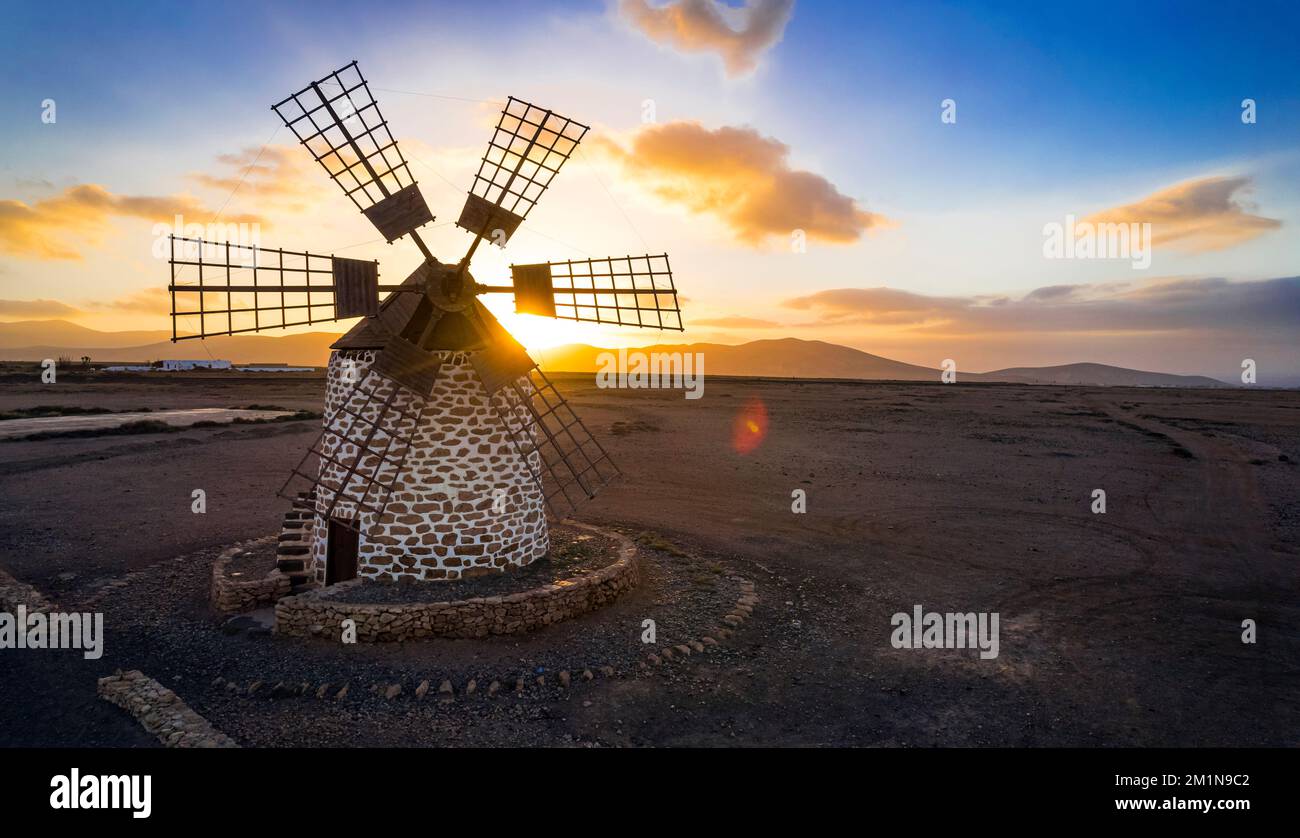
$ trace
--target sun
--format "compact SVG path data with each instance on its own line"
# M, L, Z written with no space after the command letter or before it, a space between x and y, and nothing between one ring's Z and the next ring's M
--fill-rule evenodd
M572 326L549 318L529 314L501 313L494 312L505 328L528 350L540 350L575 342Z

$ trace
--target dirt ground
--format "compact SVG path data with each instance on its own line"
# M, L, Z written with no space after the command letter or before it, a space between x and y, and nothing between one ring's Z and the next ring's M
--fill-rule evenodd
M670 573L609 610L521 640L435 642L388 649L338 649L277 638L224 635L205 609L210 559L225 545L274 533L288 504L274 495L316 431L314 422L202 429L171 434L0 443L0 566L70 610L88 602L107 613L105 657L86 662L79 653L0 650L0 745L156 745L128 716L95 697L95 679L118 668L142 668L244 745L1116 745L1227 746L1300 744L1300 615L1296 563L1300 555L1300 391L1168 390L708 379L703 399L685 400L680 391L597 390L588 379L560 378L561 388L626 473L579 516L593 523L655 533L697 561L755 581L760 602L752 617L724 647L645 675L633 670L562 693L549 687L490 700L460 696L451 705L362 695L345 702L233 698L209 684L214 676L252 678L256 665L312 682L417 681L512 665L521 672L572 665L589 631L634 633L670 597ZM0 410L48 404L156 410L265 404L320 411L321 380L306 376L247 380L181 376L35 384L11 377L0 390ZM893 649L891 614L926 610L999 613L1000 655L983 661L975 651ZM761 402L767 434L752 452L739 454L732 435ZM191 514L192 490L206 491L207 513ZM1242 643L1242 621L1257 623L1257 643ZM790 510L795 489L806 491L807 513ZM1106 491L1106 513L1091 512L1095 488Z

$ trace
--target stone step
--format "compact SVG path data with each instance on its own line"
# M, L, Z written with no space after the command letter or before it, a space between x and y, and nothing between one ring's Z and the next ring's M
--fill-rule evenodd
M296 556L308 554L310 548L308 544L300 542L285 542L276 547L276 556Z
M289 578L291 585L291 589L296 591L304 586L315 586L316 583L314 574L304 570L286 574Z
M301 572L305 571L306 563L306 558L286 558L282 557L277 560L277 568L283 573Z

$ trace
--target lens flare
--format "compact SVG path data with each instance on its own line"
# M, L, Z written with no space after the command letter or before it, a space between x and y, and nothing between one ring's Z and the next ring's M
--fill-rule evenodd
M733 437L732 442L734 450L742 455L752 453L760 446L766 435L768 427L768 417L766 408L763 402L756 398L751 398L737 415L733 423Z

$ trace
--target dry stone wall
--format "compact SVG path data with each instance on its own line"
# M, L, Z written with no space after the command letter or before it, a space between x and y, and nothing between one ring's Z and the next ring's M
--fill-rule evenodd
M139 721L141 725L167 747L238 748L234 740L217 730L206 720L197 714L171 690L138 670L118 671L114 674L98 680L98 692L100 697L122 708Z
M590 573L520 593L447 602L400 604L359 604L334 601L331 596L360 583L361 579L315 590L277 601L275 633L286 636L316 636L340 638L343 620L353 620L359 642L401 641L432 637L466 638L525 632L581 615L614 601L619 596L639 584L640 576L637 549L628 539L613 531L597 530L619 541L618 558L610 565Z
M266 576L243 579L233 578L227 574L227 568L235 555L247 548L247 545L238 545L222 552L213 563L211 586L211 599L214 610L222 614L234 614L268 606L290 593L291 587L290 578L278 569L271 570Z

